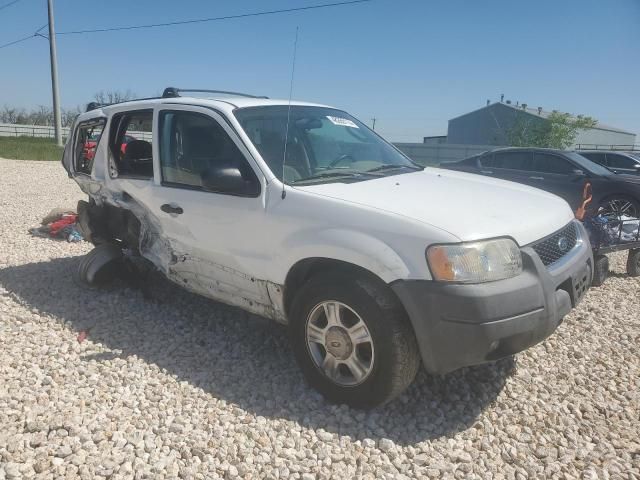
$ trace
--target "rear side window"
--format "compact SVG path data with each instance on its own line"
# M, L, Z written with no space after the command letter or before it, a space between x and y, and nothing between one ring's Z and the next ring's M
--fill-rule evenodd
M105 119L97 119L79 123L76 129L74 149L74 168L75 172L90 175L97 148L101 138L105 123Z
M570 174L574 168L570 162L559 156L545 153L534 153L534 160L532 170L537 172L566 175Z
M109 147L111 155L110 169L112 177L153 178L153 159L152 150L153 132L152 128L153 114L152 109L119 113L113 116L111 123Z

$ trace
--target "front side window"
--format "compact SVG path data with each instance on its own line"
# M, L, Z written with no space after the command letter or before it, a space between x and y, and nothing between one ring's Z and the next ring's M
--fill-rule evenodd
M511 170L531 171L532 161L532 152L522 152L518 151L516 152L498 152L494 154L492 165L488 165L494 168L513 169Z
M574 169L571 163L559 156L545 153L535 153L532 171L552 174L569 175Z
M97 148L101 138L105 123L105 119L98 119L79 123L76 130L74 156L74 167L76 172L90 175Z
M219 123L209 116L200 113L181 111L165 111L160 113L160 163L163 184L186 187L236 195L255 196L259 191L258 180L253 170L240 150Z
M630 158L622 155L616 154L607 154L607 166L611 168L633 169L637 163L637 162Z
M588 159L601 165L607 165L606 160L605 154L603 153L579 152L580 154L581 155Z
M346 113L335 109L320 107L292 106L290 112L287 106L244 107L234 112L240 124L276 177L286 183L317 183L348 178L352 180L365 180L392 173L421 169L363 124Z

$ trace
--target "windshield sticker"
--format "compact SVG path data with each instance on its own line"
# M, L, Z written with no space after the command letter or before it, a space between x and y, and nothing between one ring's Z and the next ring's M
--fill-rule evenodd
M348 119L339 117L331 116L327 116L326 118L330 120L333 124L339 126L343 126L353 128L359 128L353 121Z

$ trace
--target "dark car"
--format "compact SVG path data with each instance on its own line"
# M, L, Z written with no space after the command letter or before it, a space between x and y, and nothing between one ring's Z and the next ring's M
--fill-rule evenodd
M636 217L640 216L640 176L634 175L617 174L575 152L540 148L504 148L482 153L461 161L441 164L442 168L480 174L530 185L555 194L565 199L575 211L582 205L585 186L587 182L591 183L593 198L587 209L587 214L594 214L601 206L607 215L625 215Z
M604 166L616 173L640 175L640 152L632 153L617 151L604 151L600 150L592 151L581 150L576 152L592 161Z

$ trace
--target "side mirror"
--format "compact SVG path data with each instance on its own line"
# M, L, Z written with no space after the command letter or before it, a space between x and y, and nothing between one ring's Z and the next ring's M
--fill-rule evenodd
M640 171L640 163L636 163L638 164L634 164L633 168L639 171Z
M251 182L245 180L242 175L239 169L235 167L225 166L212 166L201 174L202 186L204 190L212 192L221 193L239 194L243 195L250 194L255 190Z

